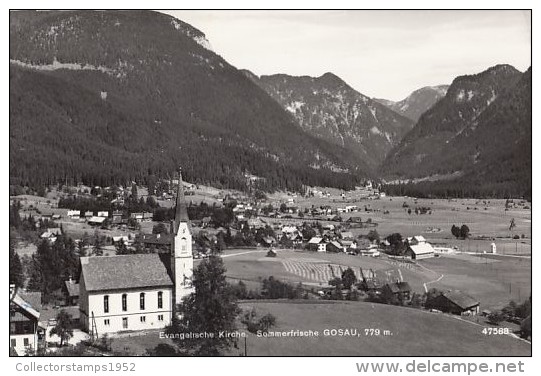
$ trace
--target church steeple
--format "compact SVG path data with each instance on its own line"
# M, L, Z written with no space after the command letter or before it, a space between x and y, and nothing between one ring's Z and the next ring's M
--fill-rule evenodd
M174 290L173 301L175 305L180 304L183 298L192 293L194 290L191 284L191 280L193 273L193 263L192 240L191 228L187 211L187 207L185 199L181 170L179 168L179 177L176 202L175 214L175 218L173 222L173 229L174 237L171 250L171 259L172 273L174 280Z
M179 224L183 222L189 223L189 219L187 211L187 207L185 199L184 189L183 184L181 168L179 168L179 177L177 190L176 205L174 224L173 233L176 234L178 233Z

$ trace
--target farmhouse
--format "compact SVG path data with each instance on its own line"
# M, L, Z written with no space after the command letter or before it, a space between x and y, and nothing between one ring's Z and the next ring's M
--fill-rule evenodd
M434 298L432 305L444 312L463 315L475 315L479 314L479 302L472 297L459 290L454 290L452 291L448 291Z
M405 255L412 258L414 260L424 259L434 257L434 249L430 243L426 242L426 239L422 236L417 236L413 237L409 237L406 242L407 244L407 248L405 252Z
M99 216L93 216L88 220L88 224L91 225L100 225L104 224L107 219L107 217Z
M119 224L123 223L122 216L122 212L118 211L114 211L112 214L112 223L115 224Z
M94 337L103 334L130 330L143 330L164 328L171 323L172 318L176 311L176 306L186 296L194 291L189 282L192 276L193 266L191 226L188 217L181 177L178 184L175 217L171 229L174 236L170 254L162 253L124 255L80 258L81 272L79 283L80 296L79 301L80 314L82 327Z
M341 252L345 249L344 248L338 241L332 241L326 244L326 252L331 252L336 253Z
M78 304L79 294L79 284L74 280L70 277L70 279L64 282L64 295L65 293L66 301L67 305L74 306Z
M40 317L41 303L41 293L37 292L25 292L21 291L13 285L10 285L10 349L14 349L19 356L35 352L38 346L38 322Z
M135 220L139 223L143 221L143 213L131 213L130 216L130 218Z
M409 300L411 295L412 290L408 282L397 282L395 283L386 284L383 288L393 295L399 297L404 300Z
M79 219L80 217L80 211L78 210L68 210L67 216L70 218L75 219Z
M322 237L314 237L309 240L307 247L310 251L326 252L326 245Z
M55 242L57 237L62 234L62 230L59 228L48 228L45 232L41 234L40 238L42 239L46 239L52 243L54 243Z

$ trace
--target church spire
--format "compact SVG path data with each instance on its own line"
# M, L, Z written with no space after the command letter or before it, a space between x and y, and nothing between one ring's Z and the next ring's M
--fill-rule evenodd
M183 183L182 177L181 168L179 168L179 178L178 182L176 202L175 219L175 223L174 230L175 234L177 233L179 224L182 222L189 222L189 218L187 212L187 207L185 199Z

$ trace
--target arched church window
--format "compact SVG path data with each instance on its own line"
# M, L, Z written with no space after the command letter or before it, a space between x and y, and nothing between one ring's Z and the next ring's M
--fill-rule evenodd
M127 311L127 294L122 294L122 311Z

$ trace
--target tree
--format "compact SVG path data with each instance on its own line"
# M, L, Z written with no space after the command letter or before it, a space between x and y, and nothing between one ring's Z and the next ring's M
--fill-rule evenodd
M487 318L489 323L495 325L500 325L498 324L504 320L505 320L505 315L500 311L497 311L490 313Z
M137 202L138 198L138 193L137 186L136 184L132 184L131 193L131 198L132 202Z
M177 356L178 354L176 350L173 346L164 343L160 343L153 349L148 349L146 353L150 356L165 356L163 357L172 356Z
M9 250L9 283L14 284L19 287L23 286L24 281L24 277L23 272L21 261L17 253L15 252L13 244L12 239L10 239Z
M270 328L276 325L276 317L269 313L267 314L260 318L259 322L259 326L261 331L267 333Z
M425 308L430 309L438 309L443 308L438 305L438 301L437 299L442 293L441 291L435 288L431 288L424 294Z
M513 217L510 222L509 230L512 231L516 226L515 220Z
M180 352L189 355L218 355L224 351L236 345L236 338L226 337L219 338L219 333L223 331L231 333L236 330L235 320L240 311L232 290L226 281L225 274L226 270L222 258L211 255L208 259L204 259L194 271L192 281L195 292L187 296L179 306L180 319L174 319L171 328L172 332L209 333L214 333L214 338L200 338L175 340Z
M130 251L123 240L121 240L121 241L117 243L115 247L116 249L116 255L124 255L132 253Z
M264 192L260 190L256 190L254 194L255 199L258 200L266 200L267 198L267 197Z
M390 253L394 255L401 255L405 252L405 247L402 236L400 233L393 233L386 238L390 245Z
M452 235L456 237L457 238L459 238L461 236L460 233L460 229L457 225L456 227L453 223L451 230Z
M92 250L93 254L96 256L102 256L103 254L103 250L104 242L102 237L98 235L100 234L96 231L95 233L94 240L94 244Z
M353 270L349 267L345 270L344 270L341 277L342 283L345 289L351 290L351 288L355 283L357 280L357 278Z
M72 316L64 310L61 310L56 317L56 325L52 328L50 333L53 335L58 335L60 338L60 347L62 347L65 342L69 341L69 339L73 337L73 331Z
M377 241L378 243L380 239L380 237L377 231L375 230L370 230L367 235L367 239L371 242Z
M154 225L152 231L153 234L168 234L168 232L167 228L164 223L161 223L161 222Z
M464 224L464 225L461 226L460 230L460 234L461 238L465 239L469 237L470 230L468 226Z

